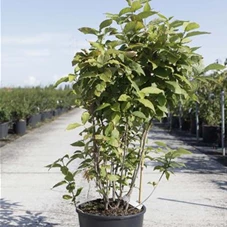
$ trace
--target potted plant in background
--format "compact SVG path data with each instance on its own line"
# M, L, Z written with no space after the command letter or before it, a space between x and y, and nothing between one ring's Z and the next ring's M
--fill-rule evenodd
M68 126L68 130L81 126L81 140L75 142L71 145L78 148L72 156L67 154L47 167L52 168L60 168L64 178L61 182L57 183L54 187L65 185L68 193L62 197L72 201L77 208L81 227L128 226L142 227L143 215L146 209L143 204L142 193L144 163L147 158L158 162L155 169L168 179L173 168L182 166L173 159L189 152L182 149L172 150L160 142L158 150L163 148L164 156L156 158L151 155L156 149L145 145L154 119L160 119L166 115L168 106L173 108L176 100L183 99L192 94L191 89L190 77L193 64L201 59L200 55L195 52L197 48L192 48L187 45L191 36L206 34L206 32L194 31L200 27L197 23L185 21L174 20L152 10L148 1L141 0L135 1L128 0L128 6L124 8L117 14L107 14L107 19L100 23L99 29L84 27L79 29L82 33L95 35L97 40L90 43L90 49L77 52L72 62L75 67L74 74L70 74L58 81L57 85L63 82L72 82L77 105L83 108L84 112L81 117L81 123L74 123ZM77 206L77 196L81 193L83 185L77 185L76 176L83 173L86 180L95 182L96 189L100 196L97 200L86 202ZM138 186L138 206L131 205L133 189ZM79 160L81 161L77 169L73 170L73 163Z
M8 92L4 91L3 92L3 88L1 91L0 89L0 98L1 96L0 103L0 139L7 137L8 133L10 117L10 112L8 104L9 99L9 95Z
M13 93L14 97L13 98L10 102L9 105L10 105L11 113L12 120L14 123L13 127L16 134L20 135L24 135L26 132L27 118L29 115L29 104L28 99L30 99L26 96L26 92L21 88L16 88Z
M221 72L214 72L208 77L212 78L204 84L199 86L198 94L198 98L200 107L200 115L203 119L203 141L207 143L213 143L217 144L217 145L221 143L221 138L220 134L221 130L220 124L221 126L221 107L220 96L221 92L226 86L226 80L225 71Z

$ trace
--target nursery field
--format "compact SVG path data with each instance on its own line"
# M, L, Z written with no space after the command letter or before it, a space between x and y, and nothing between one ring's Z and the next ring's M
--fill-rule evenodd
M27 129L31 129L39 125L44 122L53 118L71 109L75 102L74 96L69 88L61 89L56 89L52 86L43 88L39 87L29 88L1 88L0 91L0 141L6 142L11 140L15 138L19 135L24 135Z

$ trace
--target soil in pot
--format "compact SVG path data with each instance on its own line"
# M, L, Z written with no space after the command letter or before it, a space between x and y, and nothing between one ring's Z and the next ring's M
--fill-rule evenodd
M118 209L115 209L105 210L104 204L102 200L100 199L96 199L98 200L90 201L79 206L79 209L86 213L94 214L98 215L107 216L124 216L136 214L141 212L142 211L136 208L131 205L130 204L127 213L125 210L125 202L123 201L122 200ZM117 201L113 202L114 201L110 202L110 206L113 207L117 205Z
M142 227L143 225L143 217L146 210L145 206L140 210L130 205L127 214L124 210L124 204L123 200L119 209L110 211L106 211L104 207L103 203L101 199L96 200L81 204L77 209L77 212L79 216L80 227L133 227ZM112 206L116 205L116 202L111 202Z

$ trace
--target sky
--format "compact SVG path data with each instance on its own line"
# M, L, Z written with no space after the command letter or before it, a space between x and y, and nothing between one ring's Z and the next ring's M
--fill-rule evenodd
M1 87L18 86L35 86L39 85L44 86L55 83L60 78L74 71L71 64L74 54L82 48L88 47L88 42L92 37L84 35L77 30L81 27L89 27L98 28L101 21L105 19L105 13L117 13L123 8L127 6L126 0L26 0L1 0L1 66L0 83ZM185 20L189 20L200 24L200 31L212 32L210 35L205 35L193 38L192 46L202 46L197 52L203 55L205 65L212 63L217 59L223 62L227 56L227 0L151 0L151 7L155 10L169 17L174 15L174 19Z

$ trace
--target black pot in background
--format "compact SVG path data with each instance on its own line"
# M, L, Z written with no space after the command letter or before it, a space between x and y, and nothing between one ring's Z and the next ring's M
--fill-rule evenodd
M19 135L24 135L26 132L26 121L24 120L18 120L20 121L15 122L15 126L14 130L15 128L15 133Z
M190 122L191 124L190 120L186 119L183 119L182 122L182 130L185 131L189 131L190 129Z
M177 116L173 116L172 119L171 125L173 129L179 129L179 117Z
M190 133L194 135L196 135L196 119L195 118L191 118L190 123ZM203 130L202 119L199 119L199 137L202 137L203 135Z
M30 116L28 119L28 125L32 127L35 127L37 123L39 123L41 120L41 114L37 114Z
M44 121L48 119L48 112L44 111L46 112L42 112L41 115L41 121Z
M53 116L58 116L59 114L58 108L57 110L56 108L53 112Z
M214 143L218 144L220 132L220 128L219 126L215 126L203 125L203 141L207 143Z
M0 139L7 137L8 134L9 124L8 122L3 122L5 123L0 123Z
M124 216L103 216L85 213L83 212L79 209L77 209L77 211L79 218L80 227L142 227L143 225L143 220L144 214L146 211L146 209L144 205L143 208L142 212L139 213L134 215Z

